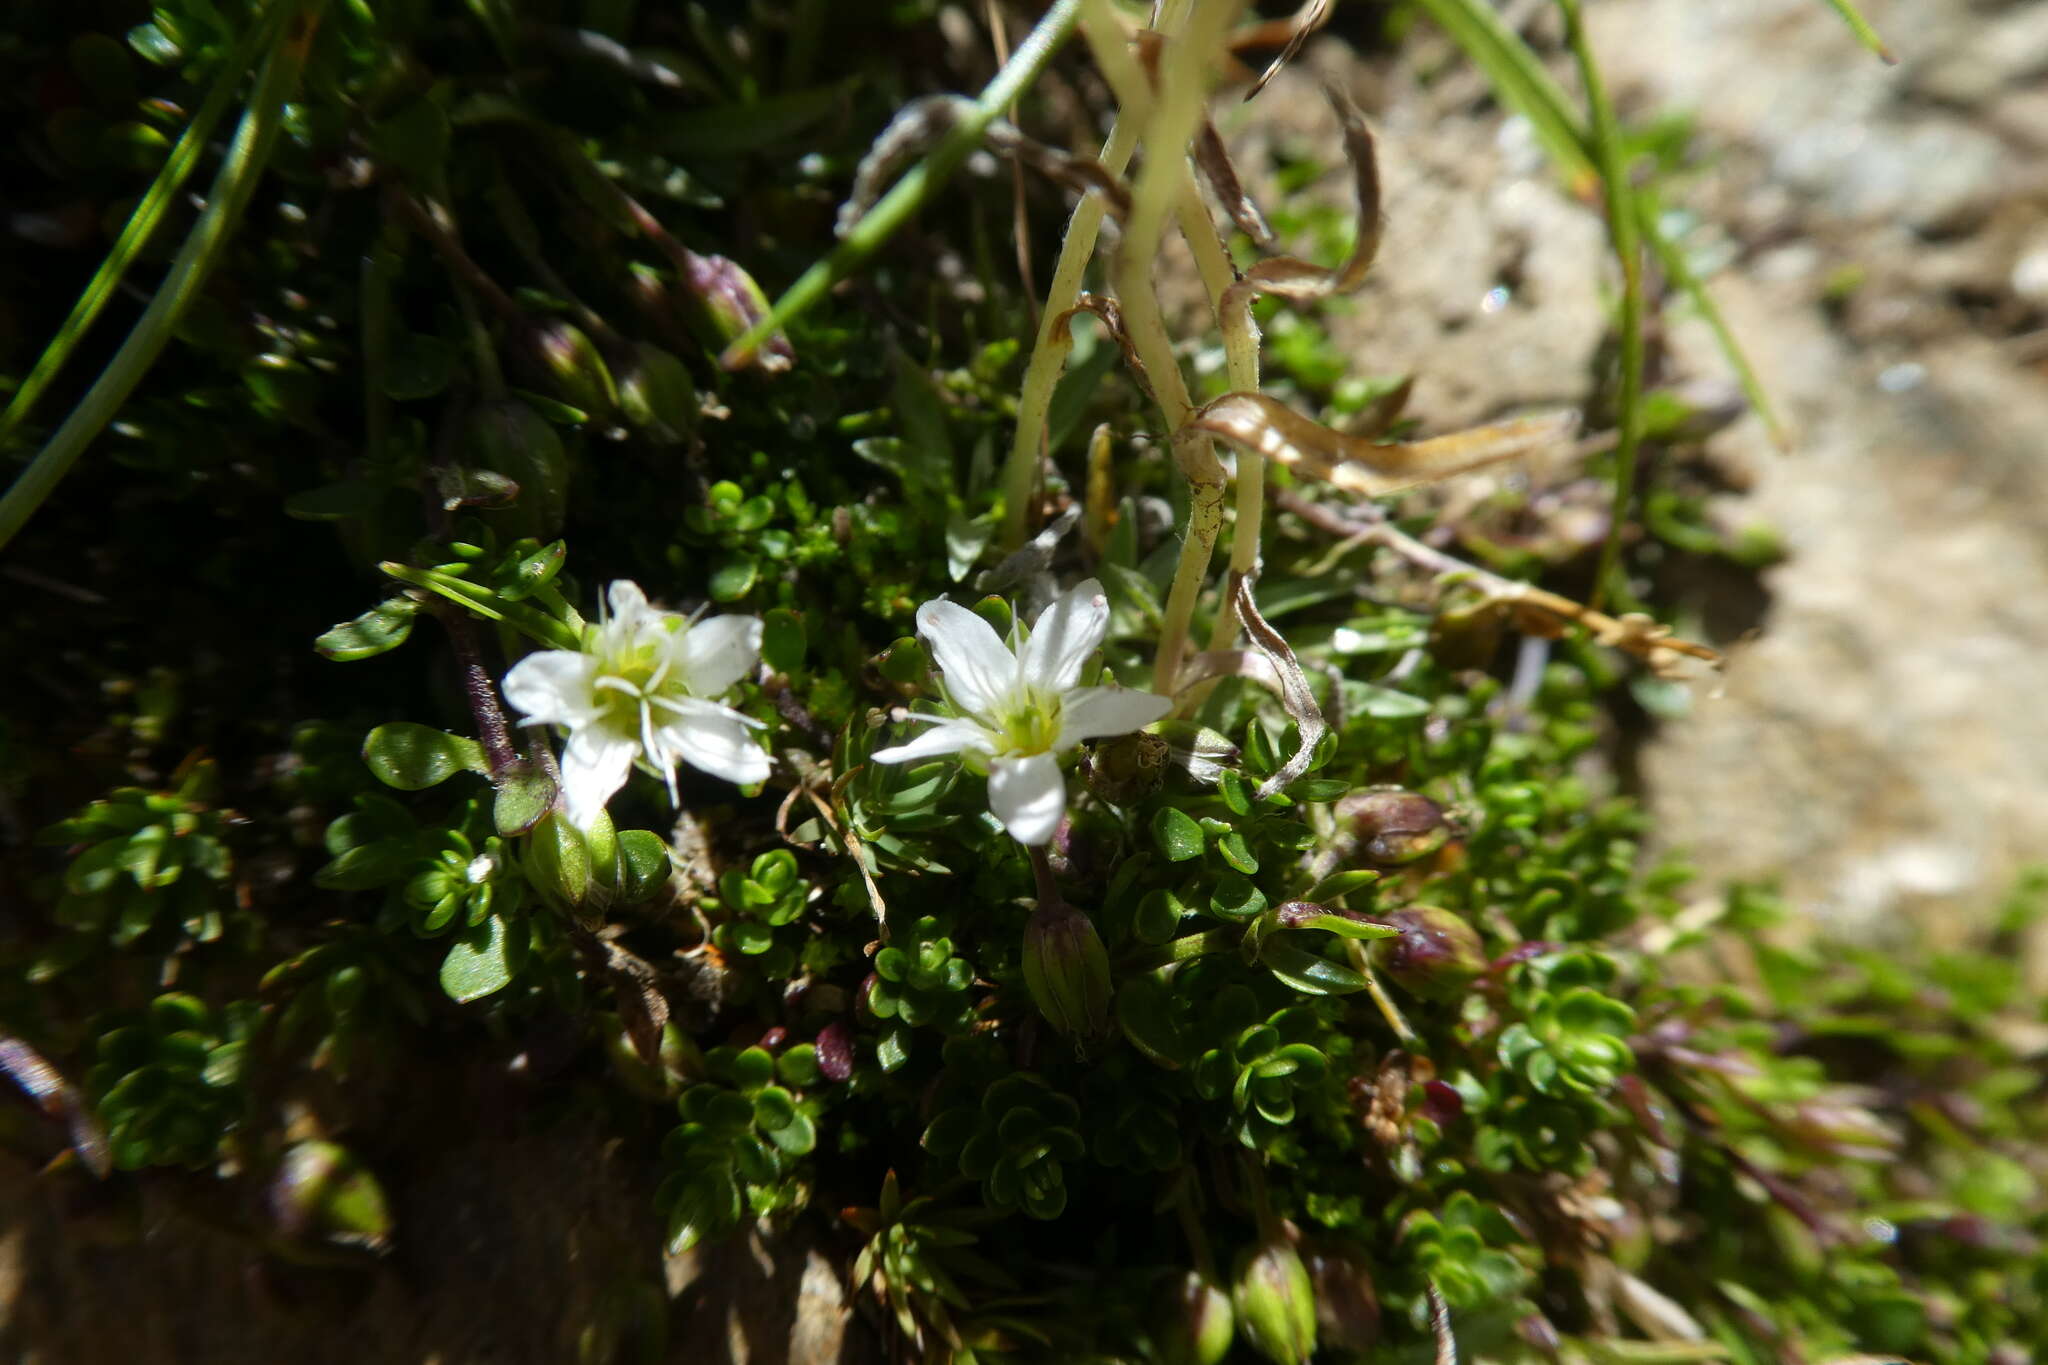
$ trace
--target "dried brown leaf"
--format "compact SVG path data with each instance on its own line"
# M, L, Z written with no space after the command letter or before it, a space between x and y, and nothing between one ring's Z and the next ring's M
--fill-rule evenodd
M1205 405L1192 415L1186 427L1222 438L1239 449L1264 456L1350 492L1376 497L1461 474L1501 461L1528 455L1564 439L1577 425L1578 413L1569 411L1519 419L1416 442L1383 443L1344 434L1297 413L1278 400L1262 394L1232 392Z
M1204 117L1195 141L1194 158L1196 166L1235 225L1262 250L1273 248L1276 241L1272 228L1257 205L1250 197L1230 160L1224 144L1212 121Z
M1330 0L1306 0L1289 23L1289 35L1285 46L1253 84L1244 97L1247 102L1256 97L1281 70L1296 57L1308 38L1326 22L1331 6Z

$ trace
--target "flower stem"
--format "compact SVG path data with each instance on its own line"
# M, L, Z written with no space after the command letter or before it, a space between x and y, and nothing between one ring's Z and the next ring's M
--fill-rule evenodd
M494 782L521 764L510 737L510 730L492 676L483 663L472 621L464 614L444 609L435 613L448 631L457 659L463 687Z
M1197 600L1224 518L1225 471L1207 436L1182 430L1193 409L1154 292L1151 274L1168 214L1181 199L1180 188L1188 176L1186 150L1202 115L1209 66L1224 31L1240 9L1240 0L1214 0L1196 7L1186 31L1170 44L1159 60L1158 93L1145 126L1144 140L1150 152L1134 191L1132 211L1112 271L1130 339L1150 374L1170 432L1175 461L1191 486L1189 521L1167 603L1155 660L1154 691L1173 696Z

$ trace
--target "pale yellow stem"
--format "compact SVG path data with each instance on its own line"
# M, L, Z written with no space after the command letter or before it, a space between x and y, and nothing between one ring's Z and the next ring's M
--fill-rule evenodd
M1223 521L1225 470L1207 438L1180 430L1193 409L1161 316L1151 275L1168 213L1174 210L1188 176L1186 151L1202 115L1211 66L1225 30L1241 9L1242 0L1210 0L1195 5L1186 30L1161 53L1155 101L1144 130L1148 155L1134 191L1133 206L1112 271L1128 334L1151 378L1170 432L1176 463L1190 483L1190 521L1167 602L1155 663L1154 690L1171 696L1186 651L1193 612Z
M1031 495L1036 483L1052 397L1071 347L1052 340L1058 318L1074 306L1099 234L1106 207L1098 195L1084 195L1071 215L1051 281L1021 390L1012 447L1004 468L1004 549L1015 550L1028 535ZM1083 0L1082 31L1099 66L1137 68L1125 44L1123 28L1109 0ZM1146 120L1147 99L1136 108L1124 106L1099 158L1111 173L1120 175L1128 164ZM1161 12L1160 31L1171 34L1184 20L1191 0L1173 0Z

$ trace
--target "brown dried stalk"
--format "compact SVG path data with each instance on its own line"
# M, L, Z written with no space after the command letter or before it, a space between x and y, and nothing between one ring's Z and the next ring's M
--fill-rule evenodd
M1494 463L1532 454L1561 440L1578 424L1578 413L1568 411L1521 419L1414 442L1382 443L1336 431L1290 409L1281 401L1262 394L1233 392L1203 406L1189 419L1188 427L1220 437L1236 447L1282 463L1346 491L1377 497L1465 473Z
M1678 657L1689 657L1719 668L1724 658L1712 648L1671 635L1669 628L1643 614L1631 613L1615 617L1534 585L1500 576L1435 549L1401 531L1373 507L1341 509L1314 502L1290 491L1278 491L1275 504L1315 526L1358 545L1373 545L1388 549L1417 566L1440 576L1455 576L1478 587L1489 599L1518 609L1517 626L1527 633L1554 636L1573 624L1587 629L1596 643L1622 650L1644 660L1658 677L1675 678L1686 676Z

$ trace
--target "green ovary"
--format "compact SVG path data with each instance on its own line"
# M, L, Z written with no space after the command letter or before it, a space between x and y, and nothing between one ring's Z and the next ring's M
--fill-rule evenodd
M1033 691L1026 694L1018 705L1006 711L1000 718L1000 731L1005 753L1024 755L1044 752L1053 748L1060 734L1062 709L1060 699Z

